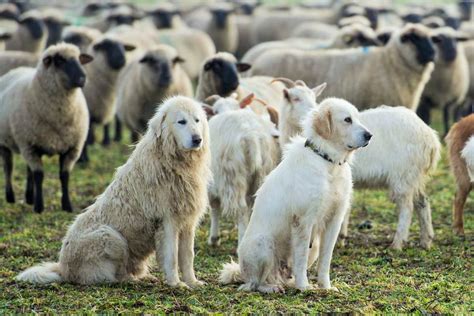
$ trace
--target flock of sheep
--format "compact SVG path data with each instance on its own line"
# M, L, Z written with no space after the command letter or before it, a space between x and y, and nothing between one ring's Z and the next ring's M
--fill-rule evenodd
M84 25L71 25L62 9L45 7L29 8L22 3L0 4L0 151L4 164L6 200L11 204L16 200L12 183L13 153L20 153L28 164L25 200L37 212L44 211L42 155L59 155L63 210L72 211L68 185L70 174L77 160L88 163L87 147L95 143L95 126L104 128L102 146L121 140L124 126L130 130L132 144L140 140L160 104L175 95L190 97L201 103L209 121L212 181L208 188L211 222L208 244L219 245L219 216L224 215L237 224L241 242L251 217L256 192L266 177L280 162L285 146L302 131L301 122L310 111L319 106L318 100L333 96L346 100L361 110L360 120L374 135L369 146L355 152L351 168L355 188L385 188L398 209L399 220L392 244L393 249L402 249L408 238L413 210L419 217L421 246L428 249L434 237L429 200L424 187L440 159L441 143L437 133L429 126L431 109L442 109L451 165L458 185L453 212L454 233L463 234L463 209L474 180L474 115L470 114L474 100L474 29L469 2L460 1L458 6L441 8L426 6L391 8L373 1L354 3L333 0L331 5L266 6L254 1L236 1L190 7L164 3L145 9L123 2L100 2L87 4L82 11ZM340 237L342 244L348 235L348 214L341 227ZM460 121L449 130L453 118Z

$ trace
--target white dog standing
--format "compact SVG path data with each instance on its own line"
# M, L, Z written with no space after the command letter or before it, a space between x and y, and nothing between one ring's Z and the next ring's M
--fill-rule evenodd
M85 284L123 281L145 277L148 273L147 258L155 252L169 286L195 286L203 284L195 278L193 266L195 229L208 204L207 195L207 187L210 177L209 132L205 113L197 101L184 97L173 97L164 102L160 107L156 115L150 120L148 130L126 163L118 169L113 181L95 203L77 217L64 238L58 263L48 263L28 269L19 275L16 279L35 283L66 282ZM184 283L179 279L178 268L181 272Z
M247 229L238 250L239 264L231 263L224 265L220 278L221 283L227 284L236 281L243 281L242 290L256 290L262 292L283 292L283 285L289 283L290 278L294 273L296 289L305 290L313 288L308 281L307 270L318 257L318 284L320 288L331 289L329 273L332 254L345 214L349 210L352 191L351 169L348 163L354 150L367 145L372 135L359 121L357 109L345 100L334 98L328 98L306 116L303 126L303 137L296 136L288 146L282 162L271 172L257 193L254 209Z

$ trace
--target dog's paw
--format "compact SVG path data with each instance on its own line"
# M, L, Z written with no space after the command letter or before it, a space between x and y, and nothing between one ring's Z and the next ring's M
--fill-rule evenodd
M189 289L190 287L185 283L181 281L176 281L178 282L167 282L167 283L170 287L177 288L184 288Z
M199 287L206 285L206 282L202 281L195 279L197 280L189 281L191 282L186 282L186 283L190 288L194 288Z
M311 284L308 284L304 285L297 285L295 288L300 291L309 291L317 289L317 287Z

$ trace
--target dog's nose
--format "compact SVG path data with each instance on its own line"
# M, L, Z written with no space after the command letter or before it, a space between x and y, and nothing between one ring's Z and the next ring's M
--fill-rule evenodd
M193 146L199 146L201 144L202 140L202 138L201 137L197 135L193 135L192 138L192 142Z
M364 134L364 138L367 142L368 141L372 138L373 135L369 132L365 132Z

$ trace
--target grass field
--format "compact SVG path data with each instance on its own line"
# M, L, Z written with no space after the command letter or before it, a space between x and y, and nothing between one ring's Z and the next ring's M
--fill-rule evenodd
M72 199L77 211L74 215L60 211L60 193L57 175L57 159L46 159L45 196L46 210L42 215L34 214L31 207L24 203L25 164L20 157L16 156L15 189L19 203L12 205L6 204L2 194L0 201L0 314L34 312L50 313L115 312L153 313L166 312L183 312L204 313L209 312L242 313L299 312L305 313L328 312L368 311L434 313L472 313L474 309L474 279L472 263L473 225L473 201L472 196L466 207L466 238L460 238L453 235L450 228L451 218L450 211L454 192L453 179L448 170L445 155L428 188L431 201L436 238L432 249L428 252L418 247L418 227L415 218L410 240L404 252L396 252L388 249L397 222L394 206L382 191L357 191L354 199L349 242L345 248L338 247L335 251L331 274L332 279L339 292L318 290L302 293L289 289L285 295L266 295L237 292L235 286L222 287L217 284L218 271L223 263L235 257L236 231L229 222L224 227L222 245L216 249L209 248L206 243L208 220L206 216L197 234L195 267L198 277L207 282L207 286L196 290L171 289L164 285L160 274L155 269L154 274L160 277L160 282L145 281L125 284L89 286L60 285L36 286L16 283L13 278L22 270L41 261L56 261L62 238L68 226L79 211L93 202L95 196L101 193L112 178L115 169L126 160L132 148L123 144L114 144L107 151L96 144L91 151L92 162L88 168L76 167L72 177ZM369 218L375 226L370 230L358 230L357 225ZM310 277L314 282L315 272L310 271ZM0 186L3 191L3 175Z

